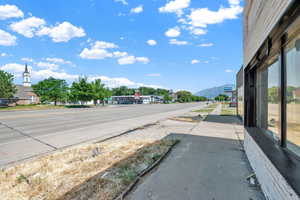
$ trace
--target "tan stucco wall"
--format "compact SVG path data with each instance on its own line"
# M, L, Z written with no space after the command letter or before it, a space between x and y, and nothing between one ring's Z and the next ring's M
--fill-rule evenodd
M278 21L280 19L284 12L293 1L294 0L245 0L244 19L244 39L243 44L244 42L244 68L248 65L250 61L269 34Z

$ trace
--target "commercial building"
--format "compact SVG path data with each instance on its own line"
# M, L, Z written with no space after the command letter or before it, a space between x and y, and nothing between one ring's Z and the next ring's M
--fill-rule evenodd
M268 199L280 199L284 200L295 199L299 199L300 195L300 103L299 99L300 89L300 2L297 0L249 0L245 2L244 19L244 56L243 67L237 76L238 104L238 112L243 118L245 129L244 147L251 165L254 170L263 191Z
M161 96L150 95L146 96L140 95L142 96L131 95L128 95L124 96L112 96L112 103L117 104L142 104L159 103L163 103L163 97Z

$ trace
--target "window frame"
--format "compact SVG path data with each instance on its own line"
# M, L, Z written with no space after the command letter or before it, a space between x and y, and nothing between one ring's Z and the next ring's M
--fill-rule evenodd
M287 91L287 74L285 52L285 48L289 43L297 34L294 33L289 36L288 34L291 27L299 24L299 30L296 31L296 33L300 34L300 6L296 5L295 7L292 7L277 25L271 32L268 37L261 46L248 66L244 70L244 127L254 127L261 132L264 132L264 135L268 137L275 144L281 147L285 151L292 154L300 161L300 156L287 148L287 101L286 97ZM256 86L257 82L257 71L270 67L276 60L277 58L279 62L280 74L280 89L279 93L280 105L280 125L278 133L280 137L278 141L273 138L262 129L258 127L256 123L257 117L257 111L256 113L257 105L257 90ZM285 20L288 18L290 20Z

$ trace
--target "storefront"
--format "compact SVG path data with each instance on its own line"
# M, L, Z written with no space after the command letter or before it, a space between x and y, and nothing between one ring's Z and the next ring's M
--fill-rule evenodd
M278 1L265 1L253 0L246 3L244 18L244 62L243 75L244 89L240 89L240 93L244 93L244 109L238 110L238 114L244 113L245 135L245 139L244 146L251 165L254 170L264 192L269 199L299 199L300 193L300 78L300 5L299 1L286 0Z

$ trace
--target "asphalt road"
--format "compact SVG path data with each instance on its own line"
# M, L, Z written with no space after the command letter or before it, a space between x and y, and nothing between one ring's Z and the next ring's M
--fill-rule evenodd
M203 107L204 103L191 103L189 104L177 104L137 105L127 105L106 107L92 108L46 110L32 111L4 111L0 112L0 166L2 166L34 156L68 146L97 139L101 140L111 136L117 135L125 131L166 118L172 115L178 115L196 108Z

